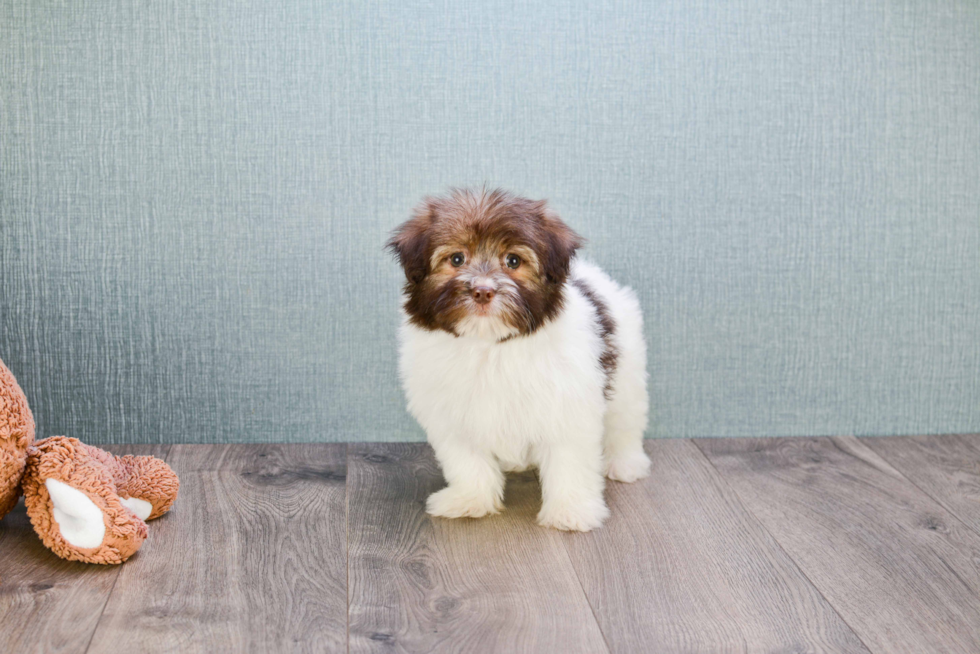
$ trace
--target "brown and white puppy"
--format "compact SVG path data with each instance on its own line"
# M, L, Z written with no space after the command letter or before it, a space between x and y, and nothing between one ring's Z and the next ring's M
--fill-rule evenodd
M454 190L446 197L427 198L387 243L405 269L400 371L410 411L426 431L449 486L427 498L428 512L443 517L480 517L501 510L505 471L538 467L544 496L538 523L562 529L587 531L600 525L608 514L603 497L604 476L629 483L648 474L649 462L641 447L648 411L642 314L633 291L618 285L596 267L574 257L583 240L549 209L546 202L529 200L501 191Z

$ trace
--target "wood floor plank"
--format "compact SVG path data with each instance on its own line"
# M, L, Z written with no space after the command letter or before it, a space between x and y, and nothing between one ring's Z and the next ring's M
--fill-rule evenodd
M860 440L886 460L927 494L980 534L980 435L965 435L867 438Z
M875 652L980 652L980 538L856 438L846 437L809 439L730 439L698 440L697 444L756 516L870 649Z
M281 651L346 652L346 536L345 503L346 448L343 444L268 445L175 445L168 461L181 478L180 497L170 513L149 525L154 548L139 553L139 559L124 565L93 638L90 652L276 652Z
M33 530L22 500L17 507L0 522L0 643L4 652L10 654L25 652L85 652L120 570L120 566L100 566L62 560L45 548ZM143 446L100 446L117 454L149 454L164 458L170 446Z
M652 462L651 476L634 484L608 483L606 496L612 513L602 529L586 534L565 534L564 542L612 652L867 652L866 648L757 521L746 510L697 447L690 440L657 440L644 443Z
M430 448L419 444L360 444L349 447L349 622L351 652L606 652L606 646L557 532L540 527L533 521L540 504L540 490L533 473L512 477L506 489L506 509L501 515L475 520L451 520L432 518L424 514L424 498L444 485Z

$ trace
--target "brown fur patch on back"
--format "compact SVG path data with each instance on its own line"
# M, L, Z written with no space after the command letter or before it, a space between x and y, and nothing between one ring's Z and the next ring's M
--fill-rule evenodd
M571 283L580 291L596 310L600 334L604 343L604 349L598 360L605 375L606 380L604 391L606 399L610 399L612 392L612 380L617 364L619 353L613 339L616 329L616 325L605 302L582 279L574 279Z

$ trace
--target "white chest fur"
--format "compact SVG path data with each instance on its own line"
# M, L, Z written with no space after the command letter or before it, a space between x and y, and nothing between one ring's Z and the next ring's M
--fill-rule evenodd
M562 314L532 334L498 343L474 337L456 337L443 331L425 331L405 322L401 329L401 373L410 411L428 433L430 440L448 437L469 439L476 447L487 448L501 458L513 460L540 441L561 437L570 423L601 420L605 402L603 395L604 375L597 362L603 346L597 327L593 308L577 290L568 286Z

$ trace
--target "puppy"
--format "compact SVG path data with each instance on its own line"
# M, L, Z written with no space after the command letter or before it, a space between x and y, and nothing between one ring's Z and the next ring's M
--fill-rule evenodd
M425 430L449 486L428 497L427 512L448 518L485 516L503 509L504 472L538 468L543 498L538 524L564 530L587 531L600 526L609 513L603 497L604 477L629 483L647 475L650 463L641 445L648 412L642 314L634 292L615 283L597 267L574 257L583 240L541 201L533 201L501 191L454 190L449 196L427 198L394 233L388 244L404 269L403 323L400 330L400 373L409 411Z

